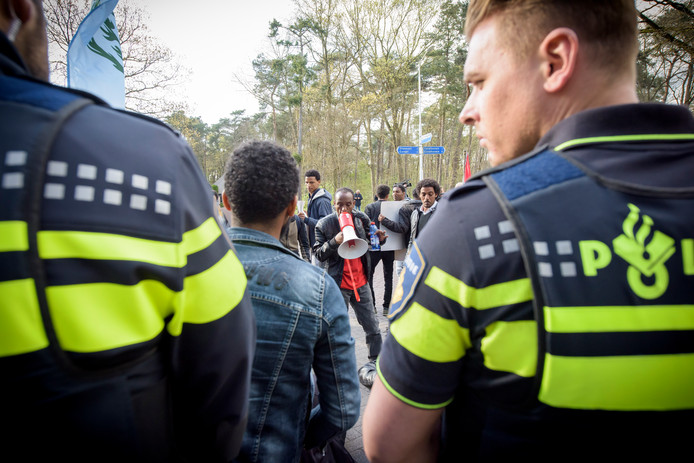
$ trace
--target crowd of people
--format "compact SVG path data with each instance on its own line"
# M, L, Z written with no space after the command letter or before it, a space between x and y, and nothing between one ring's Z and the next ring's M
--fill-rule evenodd
M154 119L112 108L95 96L49 84L45 21L41 0L0 0L0 346L2 421L0 441L7 456L22 461L181 461L296 462L337 451L360 416L360 381L371 389L363 420L364 447L369 461L497 461L508 457L547 460L673 459L687 454L694 415L694 179L694 118L686 107L639 103L636 94L637 18L633 0L470 0L467 11L465 80L472 89L459 119L474 128L493 165L445 194L435 179L420 180L409 198L405 183L392 186L397 214L384 214L392 188L379 184L374 201L362 208L362 192L343 186L327 192L317 169L302 173L288 149L269 141L246 142L229 155L222 192L214 201L192 151L180 134ZM358 370L348 312L351 307L364 333L369 362ZM357 255L344 250L354 240L370 241L370 225L376 225L374 246ZM380 261L386 284L381 306L373 293L374 270ZM302 177L308 193L307 208L296 210ZM403 236L403 260L390 245L396 233ZM380 334L378 316L388 316L388 335ZM400 282L392 288L394 269Z

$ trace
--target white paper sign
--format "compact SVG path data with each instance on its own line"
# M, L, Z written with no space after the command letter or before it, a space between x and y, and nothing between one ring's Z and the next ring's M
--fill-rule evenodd
M390 250L395 250L406 249L410 237L404 234L395 232L386 227L381 223L379 228L386 231L388 238L385 244L381 246L381 250L387 251ZM399 222L399 210L407 201L383 201L381 204L381 214L395 222Z

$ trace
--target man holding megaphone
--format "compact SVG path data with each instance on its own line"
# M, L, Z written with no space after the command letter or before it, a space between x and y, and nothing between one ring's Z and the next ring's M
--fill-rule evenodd
M335 194L335 212L321 219L316 225L313 252L319 261L327 263L327 271L339 286L347 306L352 306L358 321L365 332L370 361L375 361L381 349L382 340L378 322L374 313L373 300L368 282L370 267L368 236L370 220L366 214L355 210L354 192L348 188L339 188ZM386 240L385 230L377 230L377 235L382 245Z

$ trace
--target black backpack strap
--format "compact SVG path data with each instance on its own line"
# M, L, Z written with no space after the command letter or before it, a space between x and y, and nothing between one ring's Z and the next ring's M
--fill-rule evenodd
M42 195L47 165L55 140L68 119L80 110L94 102L84 98L80 98L72 101L54 113L54 118L39 134L33 150L28 153L27 189L24 198L24 211L27 224L29 267L36 289L36 293L45 331L50 344L51 349L61 363L70 368L75 368L60 347L50 314L46 296L46 284L44 263L39 255L37 237L41 225L42 209Z

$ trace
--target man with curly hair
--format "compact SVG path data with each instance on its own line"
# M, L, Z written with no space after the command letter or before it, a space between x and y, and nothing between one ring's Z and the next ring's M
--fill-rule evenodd
M282 228L294 214L299 186L299 170L289 151L271 142L254 141L237 148L230 157L225 176L224 206L231 211L232 225L228 232L246 272L249 290L257 324L258 341L252 372L248 427L243 439L239 461L299 461L303 442L309 447L320 445L334 435L343 433L357 421L360 410L360 393L357 381L354 341L351 335L349 317L337 284L322 270L306 262L285 248L279 241ZM311 369L315 372L319 396L319 408L311 413L313 417L307 425L307 414L311 406Z
M436 180L427 178L418 182L415 188L415 193L421 201L421 206L413 209L410 215L409 226L409 240L407 248L407 256L411 251L412 245L414 241L419 235L424 227L434 215L438 205L438 199L441 193L441 189L439 184Z

